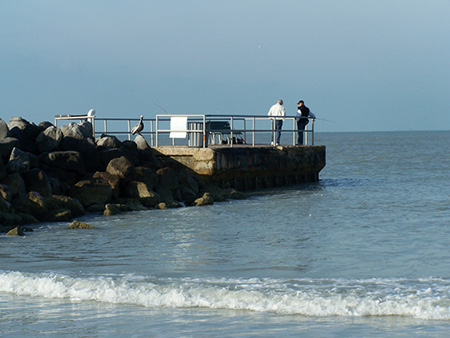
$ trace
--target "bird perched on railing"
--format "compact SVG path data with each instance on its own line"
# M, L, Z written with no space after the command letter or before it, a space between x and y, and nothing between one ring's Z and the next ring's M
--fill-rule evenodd
M136 126L134 126L131 132L133 135L137 133L137 134L141 135L140 133L144 128L143 120L143 116L141 114L139 122Z

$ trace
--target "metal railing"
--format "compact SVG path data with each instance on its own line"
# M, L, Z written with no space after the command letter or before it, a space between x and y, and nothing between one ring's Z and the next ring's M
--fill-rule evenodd
M163 115L156 115L156 119L143 119L145 128L140 134L148 139L151 146L170 145L177 145L176 139L182 139L177 143L187 143L191 146L204 148L217 145L215 137L219 136L219 144L232 147L236 145L244 144L254 146L267 145L277 138L272 117L256 115L203 115L199 114L185 115L177 115L165 114ZM93 137L104 134L113 135L118 137L123 136L130 141L132 136L131 131L134 125L138 122L140 118L102 118L85 115L55 115L55 127L59 120L88 121L92 123ZM282 135L290 135L290 141L281 143L287 145L296 145L298 136L296 117L286 116L284 120L283 127L281 131ZM314 145L314 118L310 120L304 131L304 145ZM208 128L208 124L215 121L228 122L230 128L226 130L215 131ZM170 125L174 118L184 118L186 122L183 127ZM171 134L178 135L171 138ZM286 139L282 137L282 142Z

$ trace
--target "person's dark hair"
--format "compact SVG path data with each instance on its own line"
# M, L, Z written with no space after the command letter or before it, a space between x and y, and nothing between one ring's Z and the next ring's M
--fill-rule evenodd
M297 103L300 104L300 103L304 104L304 102L305 101L301 100Z

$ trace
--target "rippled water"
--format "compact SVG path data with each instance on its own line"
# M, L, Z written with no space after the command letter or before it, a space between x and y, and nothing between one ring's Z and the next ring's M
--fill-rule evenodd
M66 230L66 223L45 223L23 238L0 237L0 336L13 337L46 336L150 336L173 337L249 336L258 337L289 336L343 337L370 336L446 337L450 329L450 176L450 132L401 132L397 133L330 133L317 135L316 142L327 146L327 165L321 174L320 183L260 192L247 200L218 203L208 207L141 211L108 218L92 215L82 218L97 230Z

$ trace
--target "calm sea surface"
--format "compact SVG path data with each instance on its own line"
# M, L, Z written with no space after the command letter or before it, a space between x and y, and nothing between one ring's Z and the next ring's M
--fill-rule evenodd
M316 135L316 144L327 145L327 166L321 173L319 183L261 192L244 201L229 201L206 207L142 211L110 217L91 215L79 219L95 226L97 230L66 230L67 223L44 223L25 237L0 237L0 337L367 337L449 337L450 326L450 132L389 132L383 133L326 133Z

